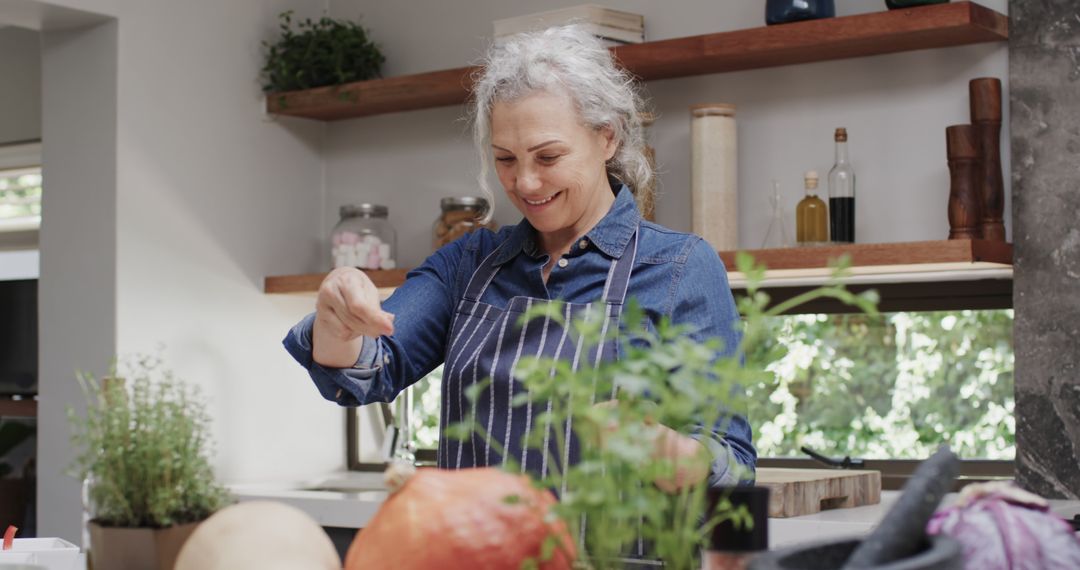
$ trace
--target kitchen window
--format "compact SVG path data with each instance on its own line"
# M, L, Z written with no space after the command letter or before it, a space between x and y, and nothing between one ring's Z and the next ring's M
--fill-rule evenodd
M816 314L775 317L770 323L770 345L759 347L760 353L782 346L786 354L767 368L774 373L772 379L747 388L748 414L762 465L818 467L799 449L804 446L822 454L838 458L847 456L867 460L866 468L882 470L887 488L899 486L917 463L945 442L965 461L964 476L980 478L1010 476L1015 455L1015 433L1013 376L1012 309L885 313L875 317L859 314ZM412 387L410 429L419 460L433 461L438 432L441 368ZM356 417L350 423L350 467L356 469L382 469L377 453L360 454Z
M15 232L36 231L40 227L42 190L41 149L40 143L23 143L0 146L0 232Z

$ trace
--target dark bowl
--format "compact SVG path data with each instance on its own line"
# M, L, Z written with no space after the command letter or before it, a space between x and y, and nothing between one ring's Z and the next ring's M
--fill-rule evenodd
M861 539L846 539L795 546L768 552L755 557L749 566L749 570L836 570L841 568L859 543ZM910 557L878 566L868 567L878 570L964 570L963 558L960 544L951 538L943 536L929 537L922 550Z

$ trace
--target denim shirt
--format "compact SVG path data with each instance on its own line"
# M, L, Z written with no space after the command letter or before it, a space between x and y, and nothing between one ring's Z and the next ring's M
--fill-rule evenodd
M631 274L627 299L635 299L653 324L666 315L675 323L692 325L695 340L719 337L731 351L738 345L740 323L723 264L716 252L700 237L672 230L642 220L627 186L612 184L616 199L606 216L571 247L563 262L555 264L546 283L541 272L550 257L539 249L534 228L525 220L494 232L482 228L439 249L420 266L408 273L406 280L381 307L394 315L394 335L365 339L355 367L348 369L325 368L313 361L311 343L314 314L309 315L290 330L283 342L289 353L306 368L322 396L345 407L388 401L442 363L446 353L452 317L474 271L485 257L506 241L496 261L501 267L485 294L485 302L503 308L515 295L585 304L601 298L611 259L621 257L635 229L639 231L637 258ZM717 486L751 481L756 459L750 426L742 415L724 417L725 429L713 428L695 436L709 448L715 458L710 483ZM732 461L748 469L733 469Z

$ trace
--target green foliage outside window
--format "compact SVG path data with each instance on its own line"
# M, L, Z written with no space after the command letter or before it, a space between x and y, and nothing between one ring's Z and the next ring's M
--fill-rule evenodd
M865 315L802 315L771 319L769 341L761 350L780 345L788 354L767 368L776 374L773 382L748 387L751 424L755 429L755 441L761 456L799 456L802 444L827 453L879 459L923 459L945 442L962 458L1011 459L1015 456L1015 435L1013 383L1012 310L882 314L876 317Z
M749 415L759 453L762 457L800 456L802 444L826 453L878 459L923 459L945 442L963 458L1012 459L1015 454L1015 434L1013 384L1012 310L889 313L874 317L866 315L800 315L771 318L761 351L784 349L788 354L767 368L775 374L774 380L747 387ZM413 428L419 448L435 448L438 437L441 367L414 386Z
M0 219L8 219L37 216L41 216L42 175L37 171L25 172L27 171L11 173L0 172Z

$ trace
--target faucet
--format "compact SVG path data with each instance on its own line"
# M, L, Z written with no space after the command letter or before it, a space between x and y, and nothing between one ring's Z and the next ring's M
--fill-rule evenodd
M415 466L416 462L415 451L416 447L411 427L411 419L413 395L412 385L401 392L390 404L380 402L380 408L386 430L382 455L387 463L402 462Z

